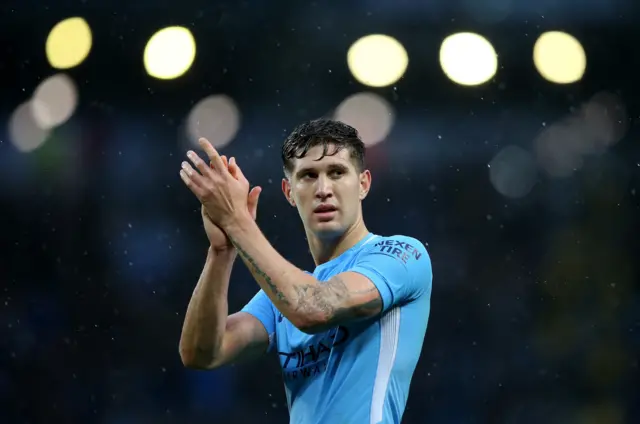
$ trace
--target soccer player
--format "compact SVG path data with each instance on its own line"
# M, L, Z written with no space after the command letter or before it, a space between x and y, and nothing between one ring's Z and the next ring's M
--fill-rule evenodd
M287 201L299 211L316 267L313 273L304 271L291 264L271 246L254 221L260 187L249 191L249 184L235 160L221 157L207 140L201 139L200 144L211 161L209 165L191 151L186 154L191 163L184 161L179 176L202 203L204 223L211 245L204 269L189 304L180 341L180 352L183 363L190 368L210 369L239 360L257 356L273 349L277 352L283 372L291 424L377 424L400 423L406 405L411 379L420 354L429 318L432 275L430 258L422 242L404 235L380 236L368 231L363 220L362 203L371 188L371 172L364 167L364 145L355 129L343 123L329 120L315 120L298 126L285 141L282 148L285 175L281 186ZM261 289L241 311L228 316L227 293L232 264L237 252L248 267Z

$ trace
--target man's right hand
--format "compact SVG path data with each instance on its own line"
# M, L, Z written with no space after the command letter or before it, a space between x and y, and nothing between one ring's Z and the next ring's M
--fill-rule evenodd
M201 208L201 213L205 230L212 249L217 252L233 249L233 245L223 230L210 219L203 204ZM248 203L249 212L255 221L257 214L257 208L261 187L256 186L249 192L247 204ZM221 156L225 167L226 165L231 173L235 178L236 174L237 166L233 157L228 163L226 156Z

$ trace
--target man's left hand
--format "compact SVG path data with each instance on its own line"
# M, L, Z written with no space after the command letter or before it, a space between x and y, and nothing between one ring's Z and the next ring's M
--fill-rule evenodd
M187 156L192 163L196 170L186 161L182 162L181 177L186 186L193 192L203 205L212 221L223 229L244 219L250 219L247 202L249 191L249 183L233 158L227 167L218 153L208 140L201 138L199 143L211 161L210 165L205 162L193 151L188 151Z

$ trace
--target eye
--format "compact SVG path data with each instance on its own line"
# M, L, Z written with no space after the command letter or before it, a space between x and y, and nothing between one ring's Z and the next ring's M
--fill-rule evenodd
M333 170L330 172L330 176L335 178L344 175L344 171L335 169L337 170Z
M299 177L304 180L307 179L311 179L315 178L315 174L309 171L305 172Z

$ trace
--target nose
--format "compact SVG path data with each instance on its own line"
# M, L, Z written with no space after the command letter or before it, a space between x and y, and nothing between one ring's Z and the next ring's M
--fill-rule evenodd
M316 181L316 192L315 194L318 199L324 200L328 198L332 197L332 187L330 179L324 175L320 175Z

